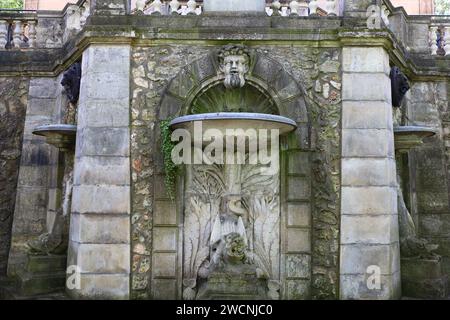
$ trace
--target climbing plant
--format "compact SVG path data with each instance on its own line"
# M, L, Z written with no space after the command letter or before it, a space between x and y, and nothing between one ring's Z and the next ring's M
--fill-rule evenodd
M23 9L23 0L0 0L0 9Z
M173 163L171 154L175 144L171 139L170 120L163 120L160 125L161 129L162 143L162 150L164 162L165 174L165 183L168 194L171 200L174 200L176 191L176 182L178 171L178 166Z

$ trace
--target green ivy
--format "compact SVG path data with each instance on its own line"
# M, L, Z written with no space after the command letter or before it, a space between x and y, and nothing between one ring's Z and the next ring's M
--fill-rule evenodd
M173 163L171 154L175 144L171 139L171 133L170 124L171 120L163 120L160 125L161 129L162 143L162 149L164 161L165 175L165 183L168 195L172 201L175 199L176 189L176 182L178 171L178 166Z
M23 9L23 0L0 0L0 9Z

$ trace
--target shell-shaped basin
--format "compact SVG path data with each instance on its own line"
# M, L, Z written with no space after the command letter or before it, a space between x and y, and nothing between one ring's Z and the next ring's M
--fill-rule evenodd
M48 125L44 125L36 127L33 131L33 134L40 136L46 137L46 142L60 149L65 151L70 150L74 148L76 138L77 126L73 125L61 124L52 124Z
M410 150L415 147L419 146L423 144L425 138L434 136L437 133L435 129L427 127L419 126L400 126L398 127L394 127L395 146L396 150L406 152Z

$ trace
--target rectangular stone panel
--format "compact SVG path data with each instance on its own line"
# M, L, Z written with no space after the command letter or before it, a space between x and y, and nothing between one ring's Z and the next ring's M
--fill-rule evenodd
M341 210L342 214L368 215L385 214L397 214L397 189L392 187L352 187L342 186L342 199Z
M99 184L120 185L130 185L130 159L127 157L114 157L84 156L77 159L76 168L75 166L74 183L76 185L95 185Z
M342 57L343 63L342 67L344 72L361 73L383 73L389 76L390 70L389 56L387 53L382 47L345 47L342 51Z
M129 216L120 216L110 215L106 216L100 215L87 215L72 213L70 228L70 239L73 241L85 243L108 244L126 244L130 243L130 220Z
M383 73L343 73L343 100L362 101L383 101L391 103L391 86L389 76Z
M394 243L390 244L370 245L366 244L342 244L341 247L342 256L346 258L340 260L340 270L341 274L366 274L370 266L375 266L380 268L380 273L384 275L390 275L396 272L400 271L400 258L398 253L399 247L398 243Z
M342 129L342 157L394 157L394 138L392 130L380 129Z
M88 297L91 299L110 299L125 300L129 299L129 275L125 274L86 274L82 273L80 277L80 290L72 291L70 292L76 297L84 298Z
M288 179L288 199L289 201L294 200L309 200L311 193L311 191L310 180L306 178L291 176L290 176L286 179Z
M90 45L83 55L82 68L82 73L83 77L87 73L109 73L129 75L130 63L123 63L130 60L130 49L129 45L103 45L99 46L95 45Z
M310 230L308 229L295 228L291 227L292 228L287 228L287 249L288 253L296 253L300 252L309 253L311 250L311 243Z
M291 174L305 175L306 176L310 175L310 154L305 152L297 151L289 151L288 154L288 173Z
M73 188L72 211L80 213L119 214L130 214L130 186L91 185L83 185L81 186L74 186Z
M389 244L398 241L398 215L377 215L373 216L359 215L343 215L341 218L341 230L342 234L341 239L341 244L354 244L358 243L367 244Z
M396 165L394 160L389 158L342 158L342 186L390 186L395 187L397 182L396 173Z
M130 117L128 108L129 102L129 98L125 98L121 99L113 100L107 102L101 101L85 101L82 106L80 104L78 108L82 108L84 112L78 114L80 127L78 128L93 127L125 127L129 125L129 119Z
M120 128L85 128L77 132L76 154L77 158L84 156L119 156L128 157L130 152L129 148L130 146L130 140L129 128L125 127Z
M289 227L306 227L310 226L311 222L311 207L310 203L287 203L287 223Z
M164 278L167 277L176 277L176 266L177 262L176 253L165 253L153 252L153 277L157 278L160 277Z
M307 254L288 254L286 257L286 274L287 278L302 278L309 279L311 276L311 256Z
M169 200L156 200L155 203L154 218L154 222L155 226L160 225L176 225L177 223L176 208L176 204L173 202Z
M392 129L392 107L389 103L381 101L342 101L342 127L346 129Z
M159 251L175 251L177 247L177 236L178 228L156 227L153 230L153 236L154 250Z
M310 280L286 280L285 291L286 289L285 299L290 300L305 300L309 299L310 295Z
M177 284L176 280L166 279L154 279L152 282L152 298L156 300L172 300L177 299Z
M79 243L77 262L82 273L121 273L128 274L130 271L130 246L127 244L87 244Z

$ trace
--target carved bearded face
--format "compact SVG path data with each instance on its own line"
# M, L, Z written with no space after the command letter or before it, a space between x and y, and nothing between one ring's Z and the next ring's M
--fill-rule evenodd
M248 71L248 56L244 54L231 54L225 56L221 64L221 70L225 76L224 84L227 89L242 88L245 84L245 75Z

